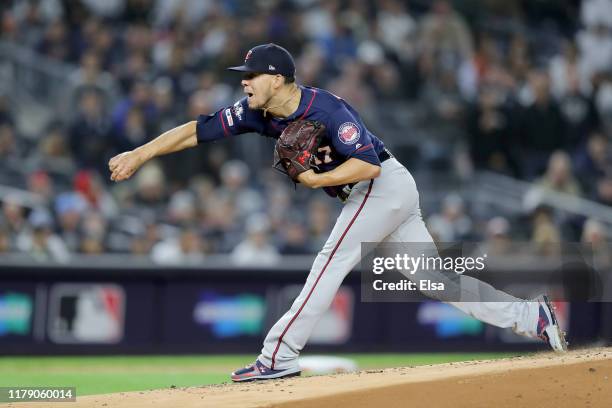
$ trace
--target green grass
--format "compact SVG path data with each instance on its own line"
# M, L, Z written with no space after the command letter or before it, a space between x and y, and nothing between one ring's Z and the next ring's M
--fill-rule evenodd
M167 388L173 385L180 387L223 383L228 381L228 374L234 369L251 363L253 355L235 355L201 356L124 356L102 357L12 357L0 358L0 387L15 386L25 387L44 386L76 386L78 395L83 395ZM343 354L339 356L353 359L361 369L371 369L418 365L471 360L492 359L512 356L517 354L487 353L422 353L418 354Z

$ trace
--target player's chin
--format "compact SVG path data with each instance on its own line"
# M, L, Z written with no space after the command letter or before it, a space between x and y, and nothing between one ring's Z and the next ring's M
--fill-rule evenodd
M247 103L249 108L252 109L258 109L262 108L262 104L257 101L254 97L255 96L249 96L247 99Z

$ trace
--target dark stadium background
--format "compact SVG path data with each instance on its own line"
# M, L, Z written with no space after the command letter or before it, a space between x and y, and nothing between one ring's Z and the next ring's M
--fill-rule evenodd
M346 99L416 178L424 217L433 236L440 242L474 242L520 266L508 276L520 283L545 269L546 258L559 255L563 242L588 245L593 266L603 277L601 292L612 294L610 236L612 218L612 2L608 0L561 1L289 0L4 0L0 7L0 354L256 353L268 327L290 304L329 233L341 204L318 192L295 186L271 168L273 140L250 134L163 157L146 164L130 181L111 183L106 162L117 153L135 148L174 126L230 105L241 98L240 77L224 69L240 63L251 46L272 41L286 47L296 58L298 83L325 88ZM343 287L310 350L327 352L356 351L543 351L544 344L526 342L508 332L492 329L436 303L361 303L358 276L355 272ZM612 339L612 313L608 302L559 303L561 316L573 345L609 343Z

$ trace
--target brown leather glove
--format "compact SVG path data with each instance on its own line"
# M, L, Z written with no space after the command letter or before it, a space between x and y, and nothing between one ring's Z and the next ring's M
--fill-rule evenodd
M294 182L298 183L298 175L314 167L318 169L314 162L318 148L325 132L325 126L318 122L306 120L299 120L291 123L286 127L277 141L275 146L274 157L274 168L288 175Z

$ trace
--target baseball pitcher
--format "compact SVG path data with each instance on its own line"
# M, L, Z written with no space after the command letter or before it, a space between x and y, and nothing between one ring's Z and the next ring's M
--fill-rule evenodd
M327 194L341 199L345 203L329 238L315 259L303 289L289 310L271 329L265 339L261 353L254 363L231 374L232 381L246 381L278 378L299 375L298 357L319 318L328 308L344 278L361 261L361 242L403 242L434 243L421 217L417 187L409 171L393 157L382 141L369 131L358 114L346 101L324 90L295 84L295 62L288 51L274 43L254 47L246 55L243 65L228 68L242 73L241 84L246 96L232 105L168 131L141 147L118 155L109 161L112 181L126 180L149 159L205 143L249 132L254 132L277 139L274 166L284 172L295 182L311 188L323 188ZM544 339L555 351L565 351L567 346L553 309L545 296L529 301L513 297L471 277L461 276L462 283L456 286L460 296L451 299L470 299L469 287L496 302L452 301L439 294L438 298L451 304L477 319L499 327L509 327L519 334Z

